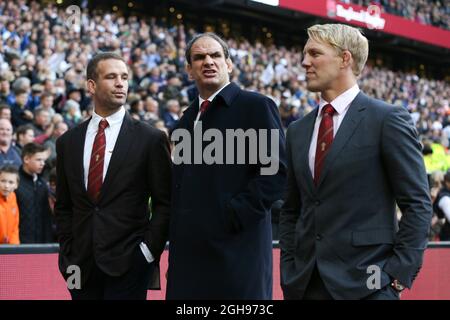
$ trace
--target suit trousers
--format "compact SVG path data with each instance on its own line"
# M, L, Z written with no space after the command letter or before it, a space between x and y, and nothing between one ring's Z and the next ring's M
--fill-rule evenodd
M81 289L69 289L72 300L146 300L149 281L151 273L154 263L149 264L138 245L132 258L131 268L123 275L116 277L111 276L106 274L95 264L88 279Z

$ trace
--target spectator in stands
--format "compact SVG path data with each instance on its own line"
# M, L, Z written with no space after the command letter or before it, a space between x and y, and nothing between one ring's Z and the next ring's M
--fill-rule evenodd
M29 124L25 125L23 125L17 128L16 132L16 136L17 138L14 147L18 154L21 155L22 153L23 146L34 141L35 137L33 126Z
M46 182L40 176L48 156L48 151L44 146L33 143L26 144L22 151L22 158L23 164L19 170L20 178L19 186L16 192L20 215L20 223L19 227L21 243L48 243L55 242L55 237L53 231L53 219L50 211L48 197L48 187Z
M0 166L8 165L12 165L18 168L22 165L22 161L20 156L12 145L13 129L10 121L6 119L0 119Z
M46 110L51 118L54 116L55 112L55 111L53 108L54 98L53 94L45 92L44 92L41 97L40 101L40 105L37 106L35 110L36 111L37 111L41 109Z
M143 101L139 98L137 98L130 103L130 115L137 120L143 120L144 118L145 111L144 110L144 105Z
M7 102L11 106L15 105L16 101L16 98L18 94L26 94L24 95L26 96L22 97L23 102L21 102L21 103L32 111L31 106L32 99L31 92L31 83L30 79L23 77L19 77L14 81L12 85L13 95L10 95L10 96Z
M17 189L19 182L19 174L17 168L13 166L8 165L0 167L0 244L13 244L15 245L20 244L19 233L19 211L14 191Z
M14 127L17 127L23 125L32 123L33 117L33 113L31 109L27 106L27 102L28 92L20 90L15 92L15 101L12 105L11 109L12 119L12 123Z
M69 99L66 103L65 103L63 115L64 117L64 121L68 124L69 128L73 128L74 127L79 123L81 122L82 118L80 107L79 103L74 100Z
M178 122L180 118L180 106L178 100L172 99L168 101L167 102L167 111L164 113L163 118L166 127L171 131L174 129Z
M61 136L69 129L67 124L64 122L59 122L55 124L54 123L54 128L51 136L47 139L45 141L43 145L49 150L49 155L50 153L48 160L49 163L54 163L56 159L56 140Z
M444 177L444 185L439 191L433 205L434 212L436 213L438 218L443 220L443 225L440 231L439 238L442 241L450 241L450 170L447 171Z
M341 24L325 24L308 27L308 40L305 46L302 64L306 71L307 90L320 93L320 102L314 111L288 128L287 139L289 175L286 196L280 217L279 230L281 254L281 283L285 299L399 299L399 293L406 287L410 288L421 266L431 220L432 210L428 183L417 132L413 126L411 118L405 108L392 106L369 97L360 91L356 81L368 58L368 41L357 28ZM369 287L367 269L375 265L380 268L379 286ZM395 209L397 204L403 214L399 230Z
M41 135L47 133L48 130L51 123L51 120L50 115L48 111L44 109L39 109L34 111L34 120L32 126L34 130L35 134L36 137Z
M4 76L0 77L0 104L7 104L11 99L12 94L10 90L10 83Z
M10 121L11 121L11 109L8 105L4 104L3 104L1 105L0 106L0 119L6 119Z
M148 121L150 120L154 121L159 120L159 106L158 102L151 97L147 96L144 102L144 107L145 111L144 116L144 121Z

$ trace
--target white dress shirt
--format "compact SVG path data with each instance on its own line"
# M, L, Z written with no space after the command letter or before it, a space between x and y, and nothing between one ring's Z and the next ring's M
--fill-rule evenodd
M449 221L450 223L450 198L449 196L445 196L441 198L438 204L439 208L443 211L448 222Z
M355 85L337 97L331 102L327 102L321 98L320 100L318 114L315 123L310 146L309 151L309 165L313 178L314 176L314 170L316 149L319 129L322 118L322 109L326 104L330 103L336 111L333 116L333 138L335 137L338 130L346 114L351 103L356 97L360 91L360 90L357 84Z
M125 116L125 110L123 106L116 112L105 118L110 125L104 129L106 143L103 172L103 177L102 181L104 181L115 145ZM95 137L98 131L99 123L103 118L94 111L91 119L88 125L86 135L84 147L84 182L87 191L90 160ZM140 244L140 248L148 262L150 263L155 260L145 243L141 242Z
M201 115L200 107L202 103L206 100L209 100L210 102L210 104L217 95L219 93L229 84L231 83L229 82L222 87L214 93L209 97L206 99L201 98L200 95L198 96L199 100L199 110L196 118L194 123L194 127L196 126L197 122L198 122Z

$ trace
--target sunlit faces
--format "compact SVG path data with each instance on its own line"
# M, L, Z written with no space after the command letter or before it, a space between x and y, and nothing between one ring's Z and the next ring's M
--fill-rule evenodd
M306 71L307 90L315 92L323 92L329 90L333 90L334 88L339 86L338 80L342 65L342 59L338 54L335 48L328 44L311 39L309 39L304 47L302 65Z
M97 66L97 80L88 79L88 90L93 96L96 108L99 107L106 109L116 109L126 103L128 88L128 70L126 65L123 61L115 59L106 59L99 62Z
M0 175L0 192L2 196L6 197L11 193L15 191L18 187L18 175L15 173L5 172L1 172Z
M191 63L187 65L187 71L191 79L193 79L196 83L201 97L205 99L229 82L229 75L232 70L232 63L230 59L226 58L222 47L219 42L210 37L206 36L198 39L192 46L190 55L191 59Z
M25 156L23 160L24 168L25 168L27 172L34 174L40 174L44 168L45 164L45 162L47 159L49 155L47 151L43 151L45 152L38 152L32 155L26 156Z

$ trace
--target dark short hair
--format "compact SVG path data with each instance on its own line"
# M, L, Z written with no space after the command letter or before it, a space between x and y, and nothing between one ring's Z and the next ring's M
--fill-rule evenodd
M16 133L17 136L25 134L28 130L30 130L34 131L33 126L29 124L24 124L26 125L22 125L17 128Z
M0 104L0 111L4 109L8 109L11 110L11 107L9 105L5 104Z
M48 97L53 97L54 99L54 95L52 93L48 92L44 92L41 96L40 98L41 100Z
M32 156L38 153L44 152L48 149L44 146L33 142L25 145L22 150L22 159L23 159L27 156Z
M450 183L450 169L448 169L444 176L444 180L445 182Z
M116 60L120 60L126 64L125 60L119 55L117 53L113 52L102 52L97 54L88 62L87 69L86 73L87 79L97 80L98 75L97 72L97 67L100 61L112 59Z
M2 173L6 173L15 174L17 178L17 182L19 183L19 172L17 167L13 165L5 165L0 167L0 174Z
M225 59L231 58L230 57L229 48L227 44L221 37L216 34L211 32L206 32L208 33L201 33L196 35L191 39L187 45L186 51L185 54L185 58L188 64L191 64L191 57L190 57L193 44L199 39L204 37L208 37L213 39L217 41L221 46L222 47Z

